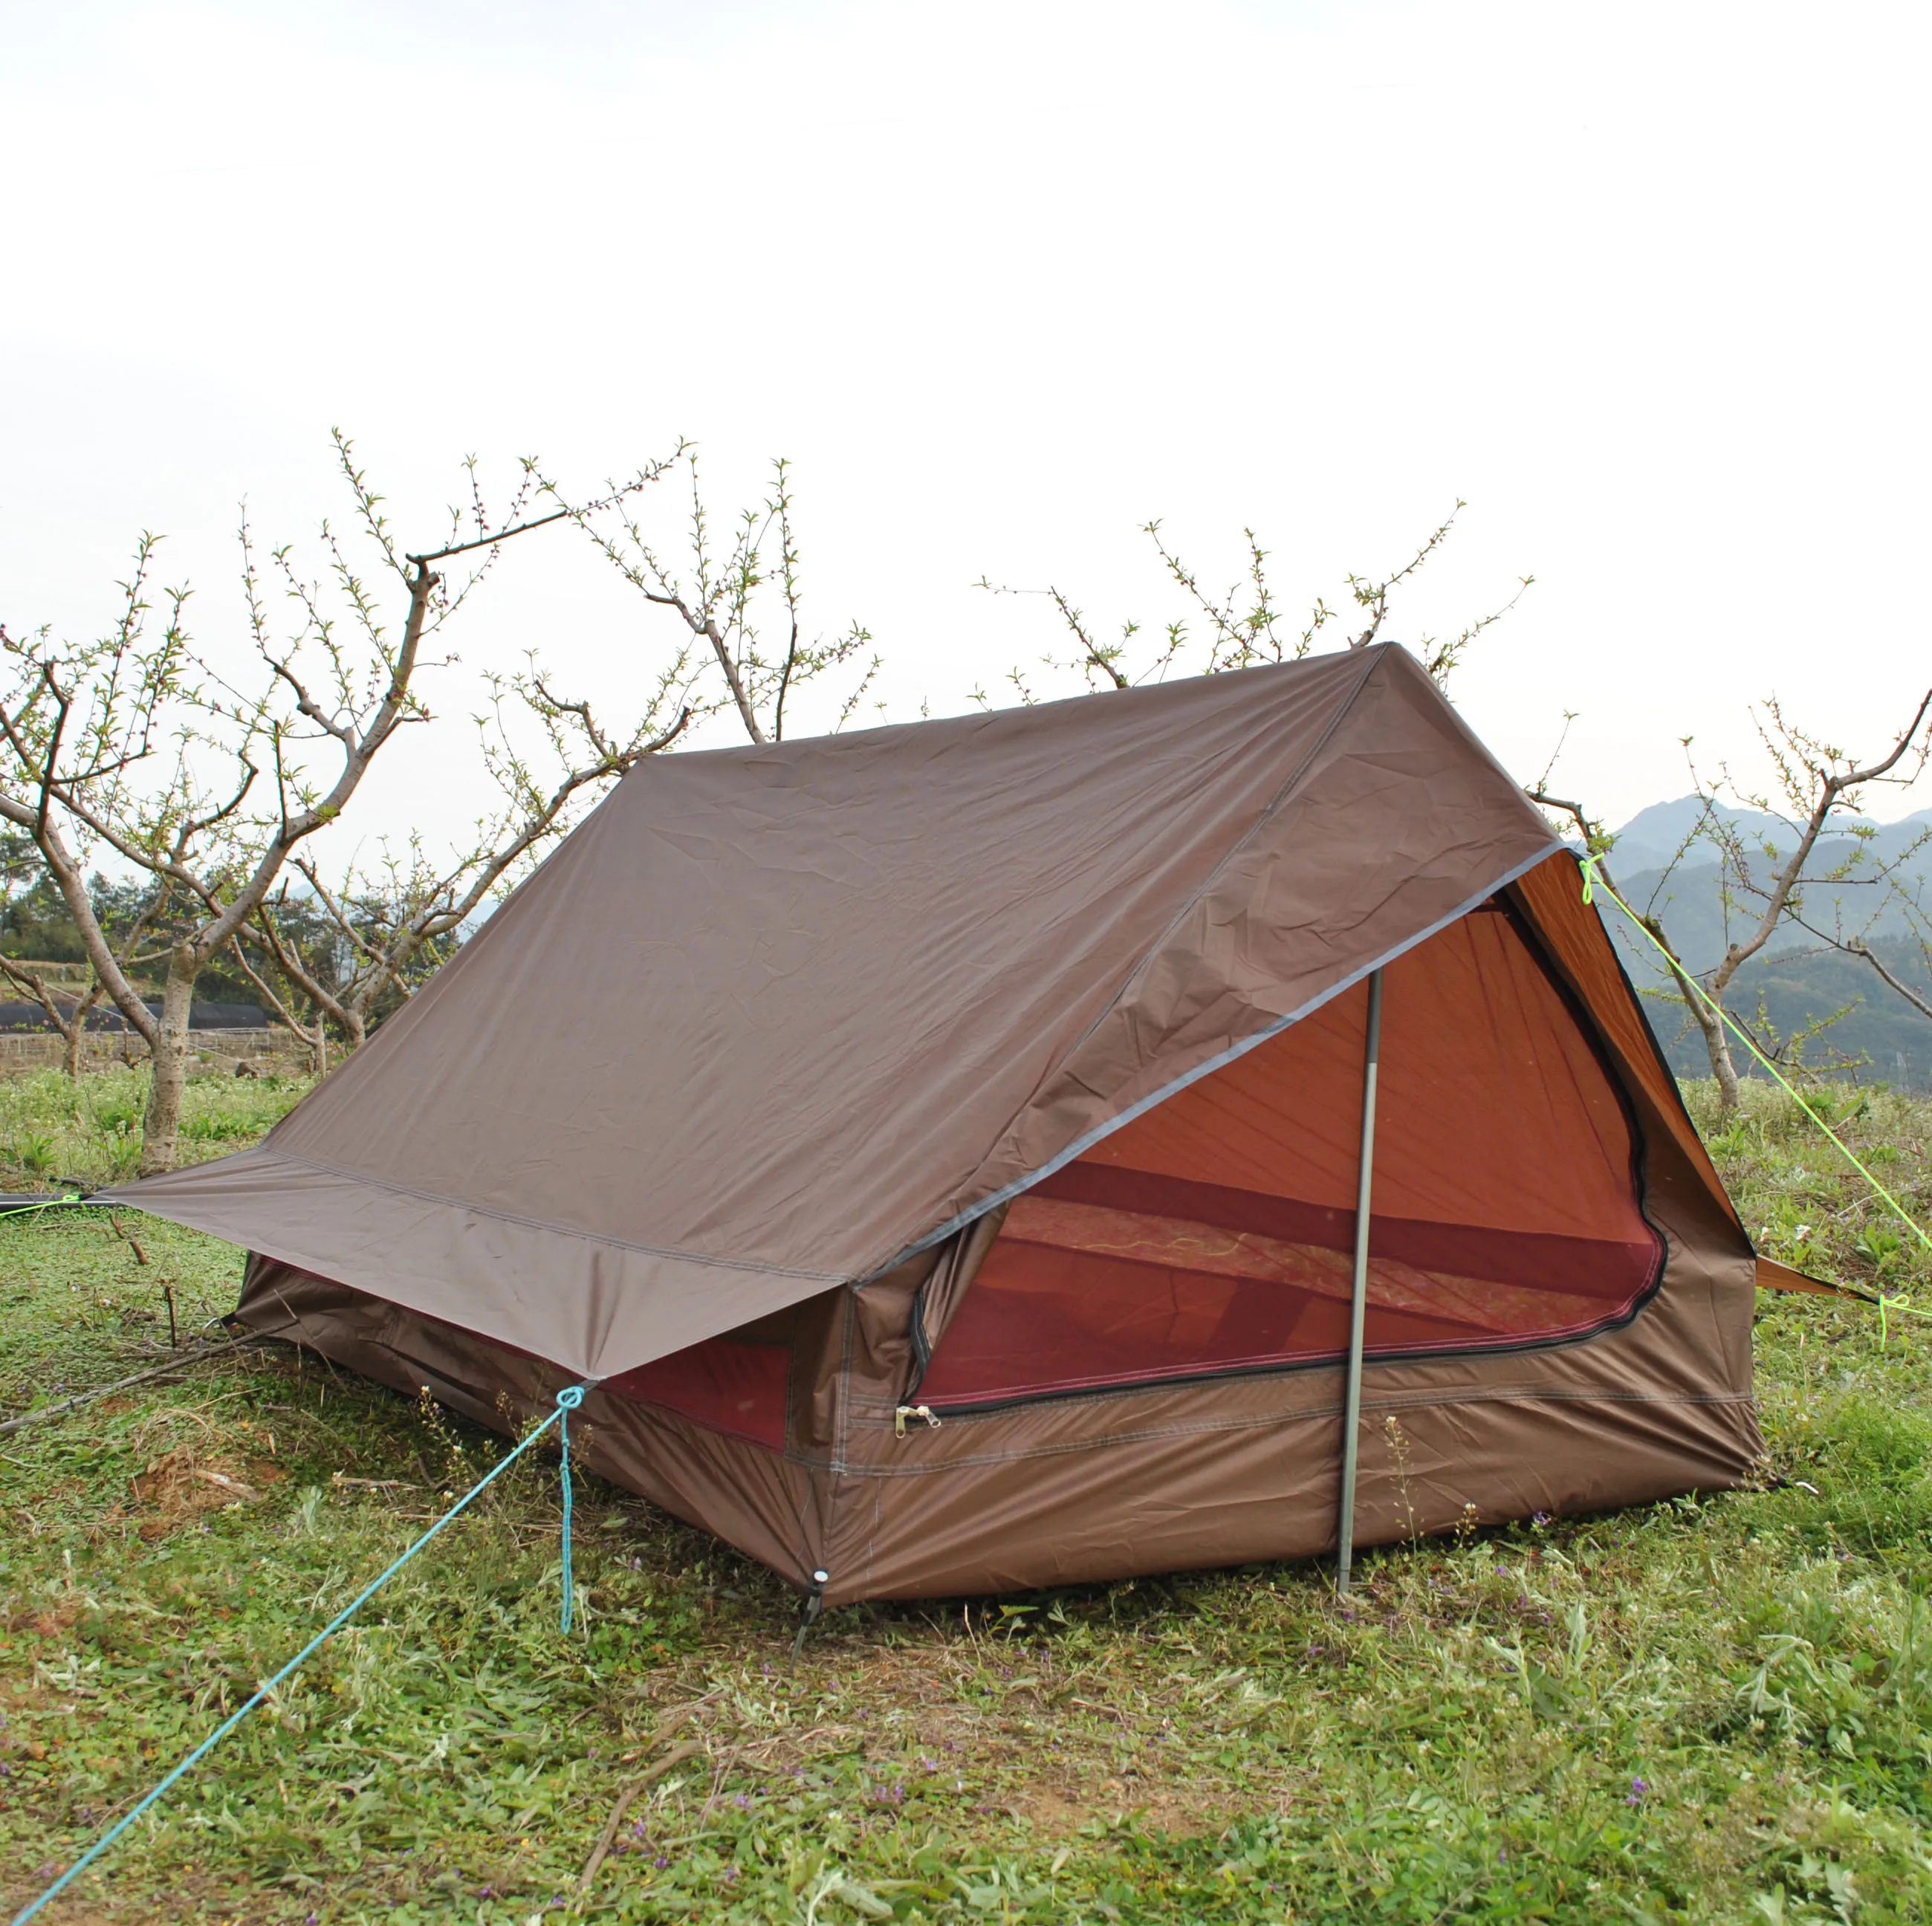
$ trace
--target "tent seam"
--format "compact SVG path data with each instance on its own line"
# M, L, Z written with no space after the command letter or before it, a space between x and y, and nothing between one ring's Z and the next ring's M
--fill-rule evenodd
M1291 1028L1365 979L1472 912L1477 906L1565 848L1559 838L1486 884L1440 918L1251 1036L1246 1037L1084 1134L1037 1168L1011 1182L902 1249L884 1262L850 1280L854 1288L873 1281L905 1262L962 1231L987 1213L1030 1189L1142 1115Z

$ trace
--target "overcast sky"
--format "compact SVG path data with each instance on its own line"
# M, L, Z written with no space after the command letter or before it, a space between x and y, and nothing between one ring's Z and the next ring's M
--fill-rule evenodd
M136 531L166 532L166 575L195 581L197 632L224 647L238 627L230 536L242 496L265 536L302 537L334 510L328 431L351 431L410 543L431 532L470 451L500 473L529 451L586 488L688 436L702 443L725 506L779 453L796 463L812 607L827 628L861 619L890 652L889 712L948 710L1058 644L1043 602L976 592L976 579L1066 590L1105 627L1177 612L1137 526L1155 517L1207 578L1232 578L1252 525L1292 608L1399 562L1460 496L1469 502L1454 540L1391 616L1394 638L1452 631L1537 577L1517 610L1478 643L1455 691L1466 713L1513 770L1533 776L1575 710L1558 781L1613 820L1687 787L1678 738L1749 764L1748 700L1774 692L1822 732L1864 748L1893 733L1932 674L1921 564L1928 511L1927 9L1906 5L1383 4L8 4L0 52L7 299L0 310L0 618L82 634L104 625ZM460 716L475 669L540 645L566 681L620 700L667 639L572 538L527 541L465 620L440 702ZM386 796L438 832L467 797L460 725L440 754L389 772ZM1875 814L1932 804L1932 781Z

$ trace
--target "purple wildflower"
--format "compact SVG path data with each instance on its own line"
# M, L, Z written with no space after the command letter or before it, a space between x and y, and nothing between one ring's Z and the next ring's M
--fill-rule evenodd
M1631 1791L1626 1798L1626 1804L1634 1807L1640 1805L1649 1790L1648 1784L1641 1778L1634 1778L1631 1782Z

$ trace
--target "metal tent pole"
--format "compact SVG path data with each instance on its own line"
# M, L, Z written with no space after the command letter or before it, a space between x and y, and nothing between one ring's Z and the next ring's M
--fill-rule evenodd
M1353 1270L1351 1331L1347 1370L1338 1533L1337 1592L1344 1596L1349 1592L1352 1556L1366 1308L1378 1055L1383 993L1383 973L1378 968L1370 975Z

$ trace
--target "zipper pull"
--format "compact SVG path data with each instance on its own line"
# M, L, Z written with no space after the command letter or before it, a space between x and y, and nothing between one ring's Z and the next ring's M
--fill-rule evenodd
M928 1428L936 1430L941 1427L942 1421L928 1406L922 1404L916 1406L902 1405L896 1408L895 1415L895 1436L902 1438L906 1436L908 1418L921 1419Z

